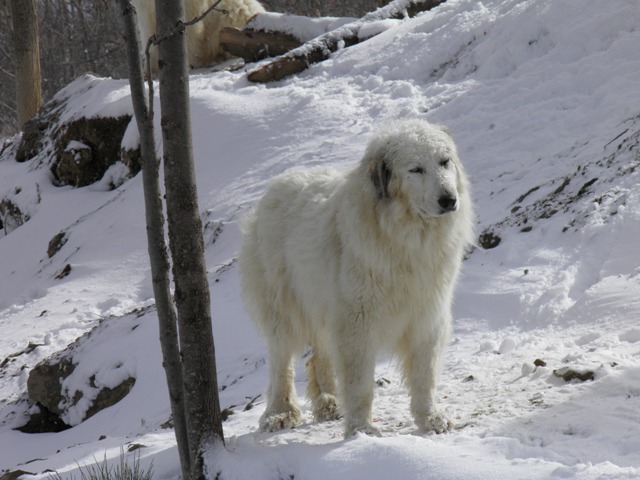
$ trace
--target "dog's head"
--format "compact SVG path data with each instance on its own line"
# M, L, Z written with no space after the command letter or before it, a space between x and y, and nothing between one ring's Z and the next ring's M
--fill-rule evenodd
M404 120L393 123L371 141L367 149L364 160L378 201L397 201L404 202L411 212L424 218L441 216L455 211L459 208L461 190L465 187L461 178L462 169L452 137L446 128L428 123L422 120Z

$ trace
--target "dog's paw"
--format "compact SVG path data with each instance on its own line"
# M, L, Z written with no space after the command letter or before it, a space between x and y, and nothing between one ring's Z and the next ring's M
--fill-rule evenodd
M345 430L345 440L359 433L365 434L369 436L378 437L382 437L382 433L378 428L374 426L369 423L361 425L355 425L347 426Z
M438 412L434 412L419 422L417 422L419 429L421 433L433 433L440 434L445 433L451 430L454 426L452 421L447 417L443 414Z
M298 409L279 413L269 413L265 412L260 419L259 423L260 431L267 432L273 432L286 429L291 429L301 424L301 413Z
M314 419L318 422L337 420L341 418L338 407L337 401L334 395L326 394L326 393L319 396L314 403Z

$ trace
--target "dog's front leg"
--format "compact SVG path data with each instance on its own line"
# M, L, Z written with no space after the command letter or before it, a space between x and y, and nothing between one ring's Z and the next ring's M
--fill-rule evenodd
M453 427L452 422L444 415L436 409L435 395L438 372L443 351L448 339L448 326L443 326L440 330L436 329L427 337L413 334L406 336L400 350L405 381L411 397L410 409L417 427L422 433L444 433Z
M359 314L354 321L342 326L338 331L337 340L338 372L344 410L345 424L345 439L359 432L381 437L380 431L372 425L372 406L376 349L366 324Z

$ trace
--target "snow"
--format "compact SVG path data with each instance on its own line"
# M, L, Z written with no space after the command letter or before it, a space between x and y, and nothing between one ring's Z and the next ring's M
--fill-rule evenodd
M273 12L264 12L250 20L249 27L254 30L269 32L283 32L292 35L302 42L305 42L331 31L356 20L355 18L345 17L307 17L289 14L284 14Z
M635 0L449 0L437 8L391 26L372 39L339 52L296 77L268 85L249 84L244 72L193 72L191 83L194 148L211 292L221 405L234 411L224 424L227 447L206 453L211 477L225 478L368 479L634 479L640 477L640 215L639 204L640 84L637 80L640 13ZM374 416L383 438L357 436L344 441L340 422L315 424L303 396L306 382L301 361L295 379L306 422L297 429L268 434L256 431L268 378L266 347L249 320L241 303L236 258L240 240L238 221L259 197L271 177L293 166L333 165L344 170L355 165L376 128L390 118L419 116L450 127L471 178L478 217L477 232L492 231L502 239L495 249L476 248L465 262L454 306L454 332L439 381L438 403L456 427L446 435L418 436L409 413L409 400L393 357L379 358ZM45 154L27 163L14 163L10 146L0 158L0 198L8 197L32 218L0 239L0 471L22 469L47 479L47 469L77 475L78 466L106 458L117 463L122 445L138 444L142 467L152 464L157 479L178 479L180 470L172 431L161 426L170 418L148 264L140 174L111 190L106 186L124 178L118 165L100 183L80 189L53 187ZM29 369L99 324L99 334L78 354L82 361L65 387L89 397L96 393L87 379L108 387L131 375L137 380L130 394L117 404L78 424L85 404L70 407L65 415L74 428L55 434L25 434L11 429L24 422L27 406L23 399ZM57 95L73 98L62 118L131 114L126 81L83 76ZM594 381L564 380L553 373L564 368L593 372ZM68 240L52 258L46 256L49 240L62 231ZM134 146L137 136L130 126L124 144ZM54 279L67 263L73 268L67 278ZM21 355L30 342L40 346Z

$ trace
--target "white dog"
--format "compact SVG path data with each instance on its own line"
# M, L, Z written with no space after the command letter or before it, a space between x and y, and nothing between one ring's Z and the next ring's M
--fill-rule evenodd
M222 0L216 9L227 12L212 11L201 21L187 28L187 47L190 66L194 68L210 66L216 62L227 59L228 55L220 50L219 34L223 27L243 27L254 15L265 11L261 4L256 0ZM137 12L141 40L144 49L150 36L154 34L156 30L155 0L132 0ZM206 11L217 0L184 0L185 21L191 21ZM157 47L152 47L150 51L151 56L152 74L157 73Z
M445 432L452 423L435 409L435 387L440 358L450 335L452 295L465 249L472 242L473 216L468 181L449 133L442 127L417 119L394 122L372 139L360 164L346 175L328 167L291 171L276 178L244 226L244 242L239 256L243 293L249 311L269 343L270 377L266 410L260 420L260 428L267 431L293 427L301 422L293 380L293 357L310 344L314 354L307 364L308 394L316 421L339 418L334 370L337 374L346 437L357 432L380 435L371 418L376 354L385 347L394 351L402 363L404 379L411 396L411 412L418 428L424 432Z

